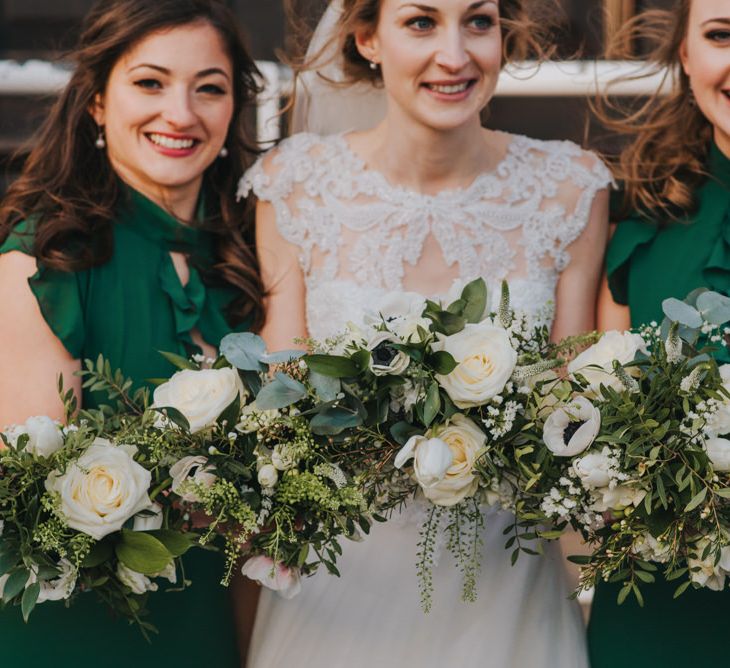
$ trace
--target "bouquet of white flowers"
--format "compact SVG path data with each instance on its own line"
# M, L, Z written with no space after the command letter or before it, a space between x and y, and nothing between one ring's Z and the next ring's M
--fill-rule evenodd
M567 377L544 377L537 383L526 405L526 415L532 424L522 433L519 447L503 453L508 467L519 477L521 493L516 506L522 522L536 527L555 522L558 530L542 532L542 536L555 537L568 522L581 531L594 550L592 556L572 558L583 566L580 588L588 588L601 579L623 583L619 596L620 603L631 593L642 603L641 584L653 582L660 563L668 580L678 580L677 597L691 584L721 589L730 570L730 441L723 437L730 433L730 365L719 366L711 356L713 344L725 344L722 325L730 319L730 298L699 289L682 302L672 299L663 303L667 318L661 327L653 323L634 332L609 332L570 362Z
M550 343L548 328L510 309L508 287L504 284L498 311L487 311L487 288L480 278L465 286L451 304L439 304L414 294L396 293L389 295L366 320L365 327L352 329L347 335L324 346L324 351L303 358L312 372L336 379L343 397L363 416L358 430L365 438L360 447L342 453L347 467L358 474L371 501L382 513L418 495L431 505L422 530L417 561L423 608L430 609L432 559L438 532L447 532L447 543L464 576L463 598L473 601L479 564L480 531L485 507L500 504L507 509L515 507L518 479L499 458L502 449L510 448L530 422L525 410L534 379L563 363L560 355L576 342L570 342L561 348Z

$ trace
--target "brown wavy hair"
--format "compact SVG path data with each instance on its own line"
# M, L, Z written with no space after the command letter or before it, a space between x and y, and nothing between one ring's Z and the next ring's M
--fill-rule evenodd
M503 64L530 59L544 60L550 57L555 49L549 45L551 36L558 25L558 6L551 0L500 0L499 8L503 47ZM340 83L347 85L368 80L376 86L382 83L380 69L370 69L370 63L358 51L355 39L355 32L363 29L373 31L377 28L382 0L343 0L343 12L339 20L339 28L332 40L337 40L337 52L343 56L345 80ZM286 0L286 13L293 28L292 53L285 57L296 73L318 69L329 63L323 60L323 55L330 50L332 43L325 44L320 52L306 56L306 47L311 37L311 31L302 20L298 0Z
M206 283L230 285L239 293L229 306L227 316L233 326L248 319L256 328L263 322L263 288L253 247L252 212L245 202L236 201L236 181L256 150L254 143L245 136L243 113L259 91L256 65L246 50L233 13L219 0L99 0L86 16L77 47L68 56L75 66L69 82L51 108L50 113L32 141L32 148L21 173L0 203L0 244L25 218L37 219L32 252L42 265L65 272L78 271L105 264L113 254L112 220L125 192L105 153L94 146L98 130L89 110L96 95L104 91L113 66L133 46L152 32L206 21L219 32L232 63L234 112L226 140L229 157L216 160L204 173L203 188L213 196L213 210L204 225L216 235L214 265L204 273Z
M695 206L694 193L706 176L705 165L712 138L712 127L694 101L689 79L681 66L680 48L686 36L691 0L677 0L674 9L645 11L626 23L609 46L606 56L610 58L647 61L650 66L637 74L616 81L635 80L659 75L661 84L637 108L624 98L611 97L610 88L592 104L594 113L605 126L627 140L618 156L606 156L623 188L624 199L619 218L637 212L649 216L674 219L683 216ZM634 50L640 39L648 51L637 56Z

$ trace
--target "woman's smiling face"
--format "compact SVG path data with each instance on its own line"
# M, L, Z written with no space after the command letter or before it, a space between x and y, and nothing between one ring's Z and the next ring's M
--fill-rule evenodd
M436 130L452 130L474 121L492 97L498 80L502 62L502 40L499 21L499 10L497 0L382 0L377 28L372 34L358 33L356 38L360 52L364 57L380 66L384 85L391 105L395 105L410 119Z
M203 173L218 156L225 142L234 109L232 63L219 33L208 23L198 22L150 34L135 45L117 61L110 74L105 91L99 96L91 112L98 125L104 127L109 161L123 181L156 201L166 201L199 190Z
M691 3L686 35L681 48L680 55L683 67L690 80L691 87L699 108L714 128L714 138L719 147L726 155L730 156L730 0L695 0Z

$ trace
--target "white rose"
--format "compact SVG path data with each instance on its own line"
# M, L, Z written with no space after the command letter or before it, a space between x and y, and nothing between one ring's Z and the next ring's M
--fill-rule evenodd
M278 470L271 464L264 464L258 472L258 481L262 487L271 488L277 484L278 480Z
M423 487L432 487L443 480L448 470L452 465L454 457L450 448L444 441L438 438L429 438L419 435L415 435L409 439L394 460L394 466L399 469L410 459L414 460L413 468L416 481Z
M406 370L410 363L410 359L407 354L388 345L388 343L399 343L399 341L395 336L388 332L378 332L367 342L367 348L371 354L369 363L369 367L374 375L400 375Z
M229 367L220 369L186 370L178 371L165 383L154 389L152 408L172 407L182 413L189 423L192 434L214 425L221 414L234 400L237 396L244 398L245 392L237 370Z
M422 464L425 470L421 473L430 484L422 487L424 495L435 505L451 506L474 494L478 487L478 479L474 472L474 465L485 448L486 438L484 433L473 421L461 414L453 416L448 424L431 428L424 438L426 442L431 441L431 445L427 447L427 461ZM412 454L404 447L399 454L399 464L403 465L411 456L416 456L416 449L422 448L425 442L418 440L411 443L414 447ZM441 477L440 471L446 463L447 456L438 441L445 443L451 452L452 461Z
M576 459L572 465L575 471L576 475L580 478L584 488L588 490L609 486L611 478L609 472L611 460L605 453L601 453L593 452Z
M271 558L263 555L259 555L251 558L246 561L241 570L242 574L268 588L278 592L280 596L286 599L291 599L301 591L300 573L298 569L286 567L283 563L275 563Z
M617 361L623 365L633 362L638 352L647 353L646 343L640 335L629 332L621 332L613 330L604 333L600 340L577 356L568 364L567 369L572 374L581 373L589 384L588 393L593 396L598 396L601 384L611 387L619 391L623 389L623 385L613 371L613 362ZM638 370L627 369L630 374L638 374Z
M40 590L37 602L38 604L48 601L58 601L68 599L74 591L77 579L78 572L71 562L66 559L61 559L57 565L60 572L56 578L49 580L40 581ZM37 581L37 566L31 566L30 571L30 575L26 584L26 588Z
M545 422L543 429L543 439L548 449L557 456L564 457L572 457L586 450L593 442L597 436L601 425L601 415L597 408L585 397L576 397L571 403L557 408L551 413Z
M213 472L213 467L209 465L206 457L200 456L186 456L180 460L170 468L170 474L173 479L171 487L173 492L179 495L183 500L191 503L200 501L196 492L189 487L200 484L209 489L215 482L218 478Z
M63 474L55 472L48 476L45 485L47 490L60 496L60 510L69 527L87 534L98 540L110 533L118 531L127 520L151 504L148 494L151 478L150 472L134 461L133 456L136 451L135 446L113 445L104 439L96 439L92 445L74 462L68 466Z
M161 529L163 524L162 506L154 501L148 508L143 509L143 514L139 514L134 517L133 531L152 531Z
M718 436L730 434L730 399L724 399L717 408L716 412L711 415L707 423L706 432L711 436ZM730 364L724 364L719 367L720 375L725 389L730 391Z
M619 485L614 488L605 487L593 491L594 501L590 507L597 512L605 512L609 510L619 510L631 506L636 506L642 501L646 494L645 490L633 487L629 485Z
M58 423L46 416L36 416L27 419L24 426L25 430L29 437L26 449L29 453L44 457L48 457L58 450L62 448L64 443L62 432Z
M479 406L501 393L514 371L518 355L512 346L507 331L486 321L476 324L467 324L461 332L442 338L433 345L433 349L446 351L454 357L458 365L449 375L437 375L437 380L446 391L456 406L462 408Z
M719 472L726 472L730 471L730 440L723 438L710 438L705 443L707 454L715 470Z

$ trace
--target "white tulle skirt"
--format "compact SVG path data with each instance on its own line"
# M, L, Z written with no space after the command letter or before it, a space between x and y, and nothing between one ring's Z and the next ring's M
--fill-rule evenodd
M411 511L386 524L376 524L363 543L344 542L344 553L338 563L341 579L328 574L325 569L303 581L301 594L288 601L269 591L262 591L247 668L445 668L588 668L583 624L578 604L568 599L569 591L558 545L551 544L541 558L523 554L512 568L502 532L512 518L505 512L489 512L483 532L484 548L476 603L461 602L462 579L449 554L443 554L433 574L434 591L432 612L422 613L415 564L420 522L416 512Z

